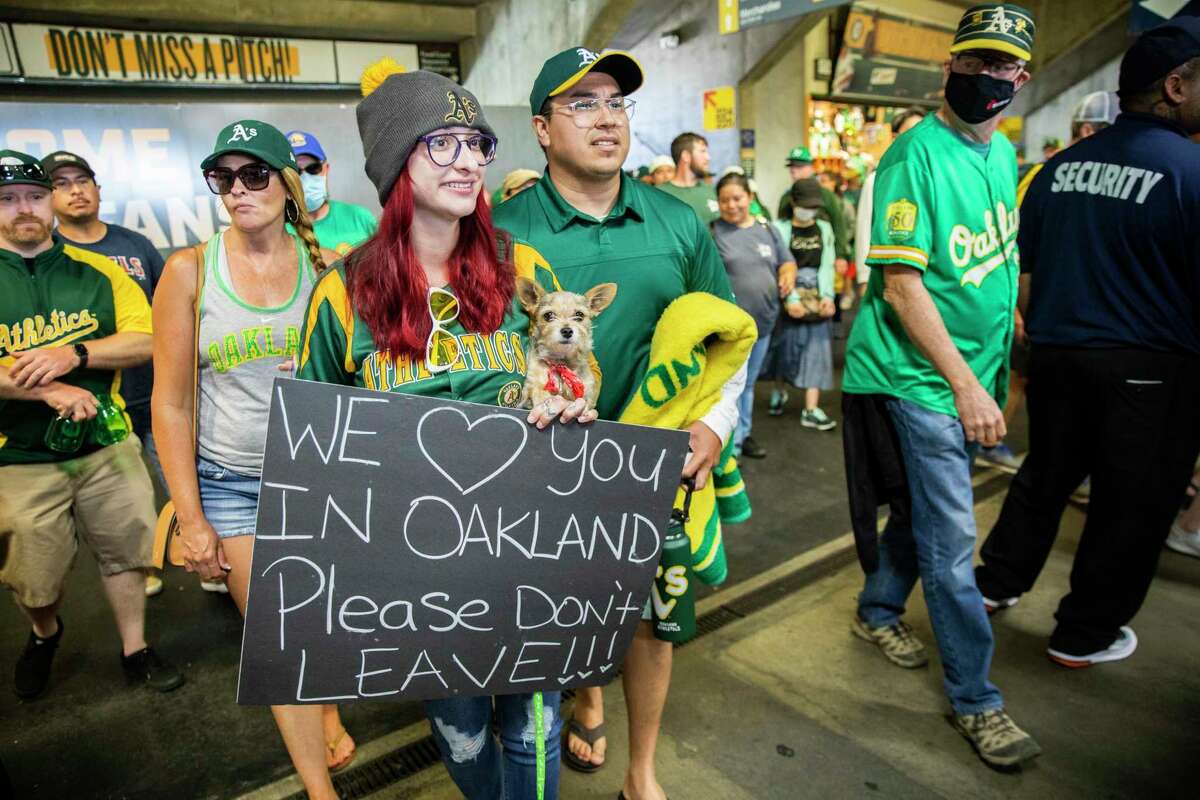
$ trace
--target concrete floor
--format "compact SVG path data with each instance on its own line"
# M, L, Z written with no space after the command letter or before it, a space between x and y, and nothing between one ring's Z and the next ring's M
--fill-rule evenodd
M1197 796L1192 771L1200 748L1200 642L1194 623L1200 613L1200 561L1166 551L1147 603L1133 623L1142 644L1128 661L1073 672L1050 663L1044 653L1058 599L1064 591L1083 513L1069 509L1060 539L1036 590L994 621L998 648L992 675L1016 720L1039 739L1046 754L1019 774L1004 774L987 769L945 721L940 664L936 657L928 669L909 672L891 666L878 652L848 632L862 573L853 564L765 609L677 651L673 685L657 756L662 784L672 797L714 800L820 798L1185 798ZM611 764L591 777L564 770L560 796L573 799L614 798L620 787L626 744L624 707L619 685L608 690ZM440 800L459 796L440 766L373 798ZM932 644L927 614L918 592L907 616L920 636ZM1004 497L999 493L976 506L980 530L989 530Z

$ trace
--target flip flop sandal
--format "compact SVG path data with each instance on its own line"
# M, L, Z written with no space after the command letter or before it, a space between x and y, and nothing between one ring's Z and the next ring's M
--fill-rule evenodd
M327 742L327 747L331 758L335 755L338 747L347 735L347 730L343 727L337 737L331 742ZM346 769L352 764L356 757L357 753L356 747L350 754L348 758L340 764L334 767L328 767L330 773L333 774L339 773Z
M568 724L561 751L561 759L570 768L579 772L588 774L596 772L607 763L607 759L599 764L580 758L570 751L567 742L567 736L572 735L586 742L589 746L594 747L596 741L601 738L605 738L605 725L604 721L594 728L587 729L573 717Z

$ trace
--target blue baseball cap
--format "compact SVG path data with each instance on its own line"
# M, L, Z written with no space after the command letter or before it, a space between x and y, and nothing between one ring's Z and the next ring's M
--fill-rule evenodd
M298 130L287 132L286 137L295 156L308 155L317 159L323 163L327 160L326 154L315 136L310 133Z

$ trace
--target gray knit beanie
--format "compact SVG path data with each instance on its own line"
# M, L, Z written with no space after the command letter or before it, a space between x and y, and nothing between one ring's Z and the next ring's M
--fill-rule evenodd
M470 92L444 76L427 71L397 72L395 63L385 60L367 68L362 77L363 99L355 109L365 158L365 172L376 187L381 204L385 204L396 180L421 137L442 127L461 126L475 129L494 137L495 133L487 123L480 104Z

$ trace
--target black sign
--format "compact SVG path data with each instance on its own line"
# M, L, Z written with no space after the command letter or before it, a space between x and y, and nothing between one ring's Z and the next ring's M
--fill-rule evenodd
M403 700L555 690L600 683L615 673L631 640L652 583L687 447L686 432L596 422L586 426L557 423L541 431L525 422L527 412L409 395L390 394L280 378L273 387L237 701L252 704L328 703L372 699Z

